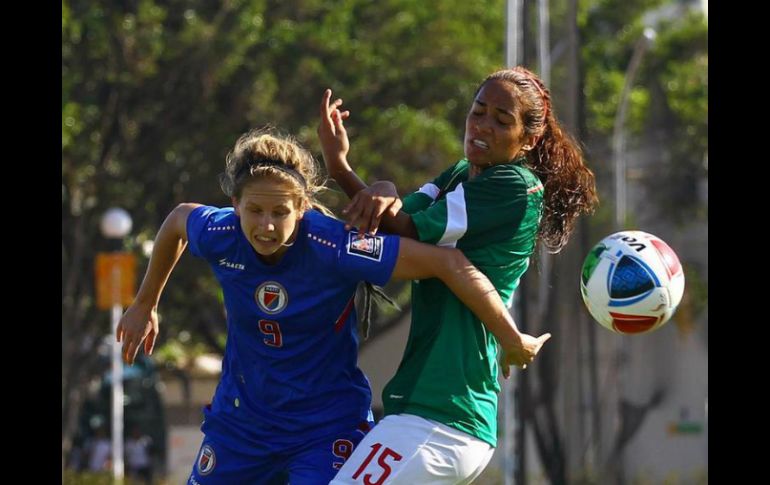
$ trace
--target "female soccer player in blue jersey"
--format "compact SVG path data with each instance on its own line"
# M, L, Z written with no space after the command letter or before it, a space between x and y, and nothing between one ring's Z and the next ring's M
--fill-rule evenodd
M579 147L557 122L546 86L529 70L519 67L491 73L479 86L466 119L464 146L465 157L401 202L392 183L381 182L368 187L356 175L346 160L349 144L343 121L350 113L340 111L341 99L330 103L331 93L328 89L322 99L319 133L327 169L352 200L344 211L349 224L364 232L376 230L381 218L384 230L426 242L460 249L476 267L488 277L505 302L509 303L539 239L554 253L566 244L578 214L590 212L597 201L593 175L584 163ZM433 279L412 284L412 321L406 348L397 372L383 390L384 418L367 436L337 475L333 484L469 484L488 464L497 441L498 354L495 327L455 297L443 282ZM507 378L509 367L503 361L502 372Z
M412 279L439 277L483 318L499 326L505 337L511 365L522 365L532 360L544 341L519 333L488 279L478 272L458 250L435 247L395 236L363 235L345 230L343 223L321 212L314 198L319 189L313 156L291 139L258 129L241 136L228 156L221 184L234 207L218 208L189 203L179 205L169 214L158 233L148 269L135 300L118 324L118 340L123 342L123 359L131 364L143 342L146 354L151 352L158 334L157 306L162 290L175 264L188 244L193 254L208 261L222 287L227 314L228 334L220 381L211 405L204 410L203 441L188 484L262 484L287 476L292 485L328 483L372 424L369 383L357 365L355 290L360 280L383 285L389 278Z

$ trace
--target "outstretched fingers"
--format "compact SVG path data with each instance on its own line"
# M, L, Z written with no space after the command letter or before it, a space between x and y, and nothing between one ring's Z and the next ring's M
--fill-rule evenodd
M118 324L116 328L116 342L120 343L122 341L125 331L124 329L122 319Z
M348 118L350 114L349 111L341 112L336 108L332 113L332 120L334 125L335 131L335 135L346 135L346 130L343 121Z
M551 338L551 334L550 333L546 333L537 338L537 342L538 344L536 349L535 354L538 352L545 342Z
M330 89L326 89L322 97L320 108L320 117L321 121L319 127L319 133L323 130L327 131L333 134L335 122L333 120L333 114L336 110L336 108L332 108L329 103L332 93Z
M329 107L329 102L332 93L330 89L326 89L323 94L320 106L320 114L321 118L328 117L330 112Z
M355 195L342 211L343 214L347 223L345 227L349 230L353 227L358 228L362 233L364 229L363 222L363 215L366 208L362 195L363 190Z
M147 336L144 343L144 350L146 355L151 355L154 348L155 343L157 335L156 331L151 331Z
M323 93L319 110L321 121L319 128L319 134L323 131L329 132L334 136L345 134L345 130L343 121L351 116L349 111L341 111L339 108L343 105L343 101L340 97L331 102L332 93L331 89L326 89Z
M123 361L127 364L132 365L135 359L135 357L138 351L138 346L139 342L132 338L127 338L124 342L122 350L122 354Z
M503 377L506 379L510 378L511 374L511 370L509 365L503 360L502 362L501 360L501 368L503 373Z

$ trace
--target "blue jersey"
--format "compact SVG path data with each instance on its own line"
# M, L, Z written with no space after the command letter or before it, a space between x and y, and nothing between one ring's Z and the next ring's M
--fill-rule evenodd
M201 206L191 212L186 226L191 253L209 262L223 290L228 329L221 379L201 430L236 446L281 447L290 446L345 426L353 426L366 420L370 412L371 393L368 381L357 365L357 317L353 302L357 283L364 280L381 286L390 278L398 255L399 238L395 236L360 236L344 229L343 223L313 210L307 211L301 221L295 242L275 266L263 263L244 235L233 209Z

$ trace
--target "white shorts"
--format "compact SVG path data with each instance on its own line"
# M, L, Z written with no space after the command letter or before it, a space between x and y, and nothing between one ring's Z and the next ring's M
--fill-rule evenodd
M442 484L468 484L478 477L489 462L495 449L484 441L438 422L407 414L387 416L366 435L329 485L359 484L372 485L399 484L414 485Z

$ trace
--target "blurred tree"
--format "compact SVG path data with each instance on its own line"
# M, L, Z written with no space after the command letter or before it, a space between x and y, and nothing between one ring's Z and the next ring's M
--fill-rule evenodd
M652 141L668 148L663 157L663 170L650 174L644 180L649 194L657 195L656 205L658 215L672 218L680 224L706 220L708 207L703 201L699 188L700 182L708 178L708 27L705 18L698 12L691 12L681 18L661 22L657 41L650 55L642 80L650 91L651 105L648 127Z
M705 221L707 209L697 194L699 182L707 177L708 125L708 24L697 2L666 0L590 0L582 4L581 20L585 74L586 116L587 126L586 141L590 148L603 188L611 180L610 143L614 118L634 45L646 27L653 27L657 33L656 39L643 60L637 80L630 94L629 111L626 127L634 137L630 142L645 143L661 148L662 169L645 173L642 178L657 214L683 224L692 221L694 217Z
M391 177L401 187L411 189L461 155L462 119L476 82L497 65L503 50L497 36L484 35L489 31L502 32L502 0L483 5L455 0L436 6L407 0L326 2L318 0L236 0L216 2L197 0L139 0L123 2L64 0L62 10L62 459L69 449L87 383L103 371L94 351L109 334L109 315L94 308L93 262L97 251L106 247L98 231L98 219L109 206L124 206L134 218L134 231L125 244L134 251L152 238L165 217L177 203L191 200L220 205L228 204L216 181L228 150L243 131L270 123L296 136L318 154L315 130L321 93L326 86L343 96L354 115L348 123L353 143L352 158L368 179ZM187 330L192 337L188 349L210 348L221 353L225 323L219 291L204 263L185 256L167 287L160 309L162 321L158 347ZM326 201L336 208L343 199L331 191ZM142 275L147 261L141 260L138 271Z

